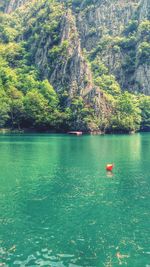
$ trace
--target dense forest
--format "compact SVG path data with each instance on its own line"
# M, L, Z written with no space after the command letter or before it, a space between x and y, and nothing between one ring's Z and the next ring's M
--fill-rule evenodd
M149 73L150 63L150 13L141 19L140 14L141 3L136 6L128 21L120 26L119 32L113 32L113 22L108 27L100 21L102 27L98 30L88 16L104 1L99 0L95 1L90 0L82 1L78 0L66 1L48 0L22 1L22 5L9 5L11 1L0 1L0 128L19 129L31 129L45 131L57 131L80 130L87 132L97 131L106 132L129 132L150 129L150 84L143 84L146 79L143 75L143 69ZM140 69L141 84L136 77ZM121 6L124 0L116 1ZM87 26L88 32L84 32L84 27ZM126 9L123 5L122 10Z

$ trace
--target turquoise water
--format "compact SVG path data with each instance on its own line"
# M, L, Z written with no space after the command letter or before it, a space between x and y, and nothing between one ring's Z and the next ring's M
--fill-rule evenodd
M113 267L117 266L146 267L150 266L150 133L130 135L85 136L51 135L0 135L0 244L1 266L27 266L76 267L80 266L93 267ZM110 162L116 163L113 174L106 173L105 165Z

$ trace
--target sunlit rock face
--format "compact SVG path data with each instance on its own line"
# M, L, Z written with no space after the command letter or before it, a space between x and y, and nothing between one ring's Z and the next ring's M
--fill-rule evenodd
M143 65L139 65L135 72L135 80L137 85L141 84L140 85L140 92L146 95L150 95L150 66L149 66L145 64ZM137 88L135 85L135 90L139 91L138 85Z
M62 87L66 87L69 92L70 96L73 97L79 92L81 94L85 94L89 92L89 91L93 89L92 76L91 72L83 56L80 44L80 40L78 34L75 21L75 18L69 9L62 17L59 32L59 42L62 46L66 41L66 54L62 55L58 58L55 58L52 64L52 71L49 75L45 69L45 65L48 64L48 50L51 44L51 40L50 36L46 35L45 33L41 34L41 38L40 42L34 44L37 49L35 56L35 62L39 67L42 71L45 77L48 77L50 81L57 90L58 92ZM42 45L40 43L44 43L44 39L46 44Z
M150 0L104 0L78 1L78 5L76 9L76 5L77 1L73 0L73 5L66 6L67 0L57 0L60 5L65 4L65 13L63 17L59 32L60 36L60 43L67 40L68 44L67 51L67 57L63 57L55 60L55 65L50 75L48 72L48 59L48 50L51 43L51 37L42 33L40 42L32 44L34 45L36 50L35 57L35 63L41 70L44 76L47 77L57 90L58 92L63 87L70 88L69 91L70 96L74 96L78 92L85 95L94 89L92 73L86 61L84 50L85 50L89 53L98 47L102 39L109 36L112 38L121 37L125 29L131 20L137 20L140 24L143 20L150 19ZM149 79L150 75L150 68L149 63L139 63L138 58L138 44L135 50L135 69L131 72L124 70L124 64L128 55L121 51L113 51L111 44L103 47L100 56L101 61L107 66L109 73L114 74L122 89L127 89L133 92L141 92L150 96L150 83ZM10 13L26 3L35 2L40 2L40 0L4 0L5 9L4 7L5 12Z
M134 15L139 5L140 1L141 0L134 0L136 1L130 0L129 1L123 0L100 0L96 1L93 1L93 5L85 7L83 6L80 13L79 12L78 21L78 26L80 30L82 39L82 42L83 46L87 48L88 50L95 46L95 42L98 43L100 38L104 35L108 34L111 35L115 36L121 34L122 31Z
M146 19L150 19L150 1L148 0L142 0L140 1L139 10L139 19L140 21Z
M68 101L69 106L69 100L79 95L83 97L86 103L90 103L94 108L97 114L101 113L108 114L109 106L103 94L94 84L91 70L88 63L85 60L83 51L81 48L81 42L80 38L76 24L76 19L73 14L71 9L68 9L67 12L63 12L60 21L59 31L57 32L60 46L66 44L66 50L64 54L59 55L59 57L55 57L50 64L49 57L49 50L53 45L52 43L53 41L50 35L47 35L41 28L40 38L37 43L36 41L32 43L32 49L36 50L34 58L36 65L41 72L43 77L48 79L58 93L60 93L66 90L69 96ZM51 71L49 71L49 66L51 67Z
M136 20L140 23L145 20L150 20L150 0L128 0L130 1L122 0L99 0L95 1L93 0L90 5L86 5L86 1L83 1L80 7L80 11L76 14L77 20L77 26L81 41L81 47L86 49L89 52L97 48L101 42L101 40L109 36L112 38L109 45L104 45L99 54L100 59L108 68L110 73L114 75L120 84L122 89L127 89L132 92L141 92L145 94L150 95L150 83L149 79L150 75L150 66L148 62L141 64L138 59L138 47L143 40L137 37L138 41L137 45L135 48L135 57L134 61L135 65L134 70L131 71L125 70L124 66L125 62L129 55L130 51L126 53L123 51L116 51L112 48L111 41L115 40L115 38L123 36L124 30L132 20Z
M15 9L19 7L27 2L32 2L32 0L9 0L11 1L6 1L5 7L5 11L6 13L10 13L15 10Z

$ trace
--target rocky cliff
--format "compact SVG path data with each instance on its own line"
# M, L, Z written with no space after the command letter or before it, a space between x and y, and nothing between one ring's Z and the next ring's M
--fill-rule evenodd
M90 104L95 110L96 114L106 114L110 108L104 95L96 85L94 84L91 70L89 62L85 59L78 30L75 16L70 8L66 9L63 4L53 4L49 10L39 2L39 6L34 15L38 17L36 23L32 25L32 31L28 27L24 32L23 39L29 39L29 44L28 49L32 55L32 60L38 68L43 78L47 78L56 90L58 94L62 94L66 92L68 96L66 105L70 105L70 102L74 97L79 96L83 97L85 102ZM28 18L26 16L26 24L28 19L28 24L32 23L32 16L29 11ZM42 9L49 13L49 16L43 17ZM43 20L42 26L37 23ZM57 36L55 35L57 30Z
M48 79L60 97L66 96L65 105L70 106L74 98L81 97L88 108L93 108L97 117L106 121L113 110L113 102L110 96L114 96L122 91L127 90L133 93L143 93L150 96L150 88L149 84L150 80L150 24L149 20L150 2L147 0L86 0L82 1L74 0L67 1L59 0L9 0L5 1L1 0L1 10L7 14L7 24L5 20L2 29L0 33L5 42L12 41L21 44L26 54L24 59L27 65L34 66L38 69L40 79ZM8 37L12 28L13 36Z
M65 3L66 14L63 18L60 31L61 30L62 35L60 43L62 43L64 39L68 41L67 55L68 54L67 59L62 58L63 66L62 66L59 58L59 62L55 63L56 68L51 75L50 80L58 89L65 83L72 88L72 92L76 90L82 91L84 87L85 91L89 90L93 87L92 82L92 76L83 55L84 48L89 54L100 45L106 37L110 36L111 38L103 48L99 56L103 63L108 67L110 74L114 74L122 89L127 89L133 92L141 92L145 94L150 94L149 82L150 72L149 62L140 64L138 60L138 51L139 41L134 49L136 50L136 54L133 59L135 62L134 70L130 71L126 70L123 63L129 58L129 53L124 50L116 51L113 47L112 42L119 36L123 36L124 30L132 20L137 20L139 24L144 20L148 20L150 16L150 2L147 0L115 0L81 1L81 2L73 0L71 6L66 5L68 1L61 1L61 5ZM45 50L48 45L48 41L47 39L43 50L38 48L36 55L36 64L42 68L47 62L47 54ZM9 0L5 7L5 11L9 13L27 2L35 2L32 0ZM58 81L58 73L62 75L62 79ZM43 67L44 75L48 71Z
M150 15L150 1L146 0L127 1L119 0L113 1L110 0L106 1L93 1L93 4L85 6L83 4L81 10L77 16L77 22L78 28L80 35L82 47L86 49L89 53L101 46L101 51L97 54L102 61L108 68L110 73L114 74L120 85L123 90L127 89L133 92L141 92L150 95L149 76L150 78L150 68L148 60L141 64L138 60L138 48L142 39L140 41L140 36L137 36L137 42L134 48L129 47L130 52L125 49L118 49L118 50L114 48L114 43L117 42L117 37L124 37L124 31L128 26L131 22L136 20L138 25L143 21L149 19ZM135 64L134 69L131 71L124 67L125 63L129 58L129 53L133 51L130 50L136 51L133 61L136 61L130 64Z
M34 0L9 0L11 1L6 0L4 4L4 10L6 13L10 13L17 9L19 7L23 5L28 2L32 2Z
M107 34L108 35L116 36L122 33L123 30L128 23L134 15L139 5L140 0L134 0L136 1L130 0L129 1L123 0L114 0L116 1L108 0L102 0L104 1L98 0L100 1L91 1L92 5L85 5L87 6L82 5L82 8L77 17L78 25L82 41L82 46L87 48L87 50L90 50L98 44L101 38Z

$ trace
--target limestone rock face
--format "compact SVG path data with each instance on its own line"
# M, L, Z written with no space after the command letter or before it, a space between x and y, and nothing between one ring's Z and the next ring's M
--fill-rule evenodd
M5 6L5 11L6 13L10 13L15 10L15 9L19 7L27 2L30 2L30 0L12 0L8 1L8 2Z
M93 80L92 73L90 68L84 57L76 24L76 19L69 8L64 14L61 19L60 30L59 29L60 35L59 37L60 39L59 43L61 47L66 41L67 44L66 53L59 56L53 59L52 66L52 70L49 74L48 68L44 68L50 64L48 57L48 52L52 41L50 36L45 37L44 32L41 38L40 42L33 44L37 48L35 56L35 63L43 73L44 77L49 79L50 83L52 84L56 91L61 93L64 89L68 92L69 98L67 99L71 99L76 96L82 96L86 103L90 103L91 106L93 106L97 114L103 113L106 114L109 108L107 102L105 98L98 88L94 85ZM44 39L44 46L41 45L43 42Z
M150 1L148 0L141 0L139 8L139 19L140 21L146 19L150 19Z
M135 85L134 89L135 91L139 91L139 83L140 85L140 92L146 95L150 95L150 66L149 66L146 64L142 65L139 65L135 72Z
M134 0L136 1L130 0L129 1L123 0L114 0L116 1L108 0L98 0L97 2L92 5L88 7L82 9L78 16L78 26L80 33L82 42L82 46L87 47L85 48L90 49L95 46L95 44L99 42L100 38L104 36L102 35L109 34L115 36L120 34L129 21L134 15L135 11L137 8L139 4L140 0Z
M60 45L67 41L66 54L55 58L52 63L49 60L49 50L52 43L51 36L47 36L41 31L39 40L31 45L35 48L35 63L42 72L44 77L47 77L57 91L61 91L65 87L71 98L77 94L86 95L95 88L93 81L92 73L90 67L85 58L84 48L88 53L97 48L103 38L110 36L112 39L122 35L125 28L131 20L137 20L139 23L146 19L150 19L150 0L92 0L87 4L86 0L79 2L78 11L73 4L72 9L65 5L67 1L59 0L60 5L64 5L65 13L62 18L59 31L59 41ZM127 89L133 92L137 91L150 95L150 87L149 83L150 75L150 66L147 62L142 64L138 62L138 44L135 48L135 69L130 72L125 71L124 64L128 55L121 51L116 51L112 48L111 43L104 47L103 46L100 56L101 61L107 66L109 73L114 75L121 86L122 90ZM5 8L5 12L10 13L20 6L33 1L41 2L37 0L8 0ZM52 64L51 71L49 71L49 65Z
M80 34L81 44L82 48L86 48L87 51L90 52L95 49L101 44L101 40L106 37L110 36L111 38L110 42L101 49L100 56L101 61L108 67L110 74L116 75L115 76L120 85L123 90L126 89L133 92L141 92L145 94L150 95L150 88L149 79L150 65L147 63L140 64L138 60L138 46L143 40L138 40L137 46L135 48L135 69L131 71L126 71L125 67L126 61L129 56L129 53L125 53L122 51L115 51L111 45L117 36L119 37L123 36L124 29L126 28L131 20L135 20L141 23L142 21L150 19L150 0L128 0L130 1L122 0L114 0L116 1L108 0L100 0L94 1L91 5L84 7L83 3L80 8L81 10L77 16L77 22L78 30Z
M66 53L68 55L62 58L56 65L56 67L52 74L50 78L51 83L56 83L56 86L59 90L61 86L66 86L70 91L70 97L74 96L77 92L83 95L93 89L92 75L87 63L84 58L83 55L81 48L80 41L78 34L78 30L77 32L75 17L72 14L71 10L68 10L65 15L61 24L61 44L66 41L67 41L68 45ZM60 83L59 79L60 75L62 77Z
M33 44L36 48L35 61L36 65L40 68L43 73L44 77L49 79L51 83L57 91L61 91L64 86L69 93L70 97L74 97L77 94L83 95L88 93L93 87L92 74L88 65L88 64L84 58L83 53L81 49L79 36L77 31L75 18L72 14L71 10L68 9L62 17L59 32L59 47L66 43L65 53L60 54L59 57L54 58L52 63L50 63L48 55L49 49L51 45L51 37L47 35L46 37L44 33L40 34L41 38L39 42ZM48 69L44 67L50 65L48 64L52 64L52 68L51 72L48 72Z

